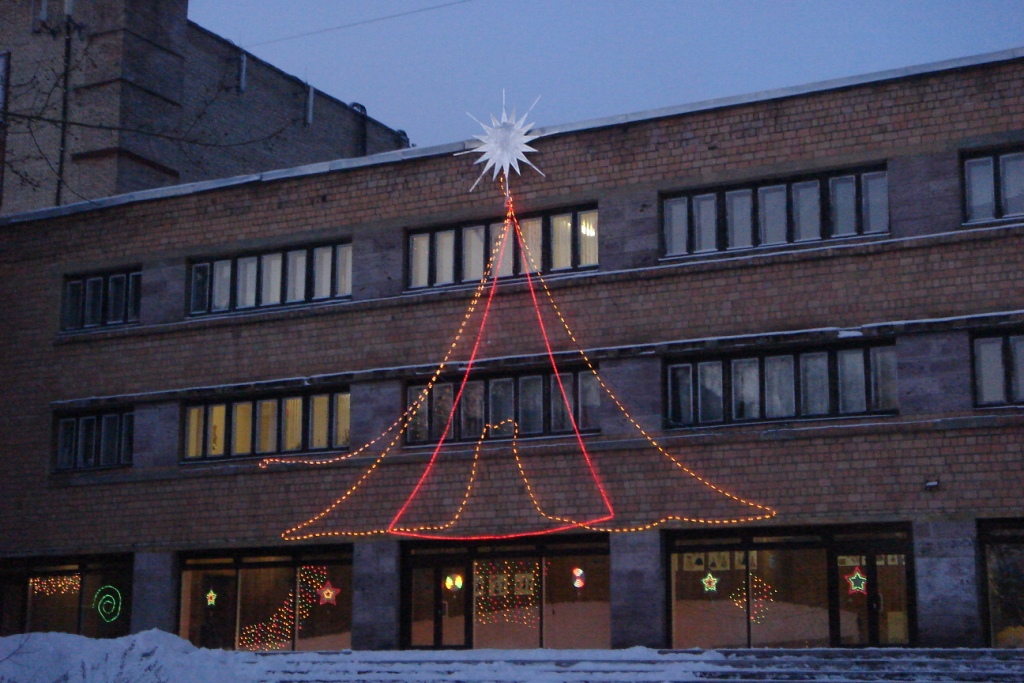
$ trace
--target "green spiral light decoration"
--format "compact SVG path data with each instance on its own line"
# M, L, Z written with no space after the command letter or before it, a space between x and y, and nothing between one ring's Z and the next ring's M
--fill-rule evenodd
M98 612L100 617L107 623L112 622L119 618L122 608L122 597L120 591L112 585L104 585L98 589L94 595L92 606Z

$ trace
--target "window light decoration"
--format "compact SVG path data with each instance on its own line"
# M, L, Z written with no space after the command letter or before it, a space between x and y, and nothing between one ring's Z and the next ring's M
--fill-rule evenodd
M541 580L539 562L535 560L494 560L476 562L474 570L474 613L476 621L481 625L500 623L518 624L532 628L539 628L539 613Z
M33 594L41 594L47 596L62 595L79 592L81 588L81 578L80 574L73 574L69 575L64 575L33 577L28 580Z
M518 222L508 184L508 170L519 171L517 162L527 150L524 119L510 121L504 114L498 127L506 126L504 132L488 129L488 135L506 136L507 140L485 139L479 150L492 150L484 170L501 168L500 177L506 205L506 217L500 238L494 241L483 273L451 343L423 389L400 416L377 437L345 454L328 458L264 458L259 466L286 465L330 466L356 457L373 459L340 496L315 515L283 531L282 538L293 541L339 537L362 537L383 534L419 538L442 538L450 540L493 540L522 537L579 529L612 532L646 531L670 521L709 524L734 524L768 519L778 514L772 508L742 498L704 479L663 448L632 416L601 377L574 334L537 267L524 269L526 288L546 357L558 385L553 400L561 400L568 409L571 401L562 382L550 335L542 314L542 299L557 318L580 360L614 404L650 446L648 452L666 460L676 472L740 506L742 513L717 517L683 513L662 515L644 522L619 522L604 480L590 453L571 409L567 411L571 420L575 471L581 478L573 490L580 498L573 513L554 513L554 507L563 503L564 496L541 496L540 491L550 490L531 478L518 451L518 426L512 419L484 426L470 462L461 476L462 496L451 496L457 478L439 473L442 464L450 466L454 461L443 452L464 392L478 360L499 285L497 266L515 239L525 259L535 266L539 255L531 254ZM345 520L358 519L359 515L334 515L361 489L380 475L382 463L398 444L462 344L468 344L468 359L457 362L461 377L453 382L457 389L443 430L419 475L386 524L369 524L363 528L345 528ZM475 533L464 529L481 468L481 447L487 432L510 424L512 433L509 449L521 484L537 517L531 524L521 521L501 532ZM430 507L430 521L410 521L412 507L425 508L431 496L441 495L445 500ZM488 499L477 505L487 505L486 520L501 519L502 499ZM470 334L468 324L479 308L479 326ZM681 491L677 498L681 502L691 498ZM447 507L449 511L444 517L436 511ZM544 293L538 297L537 282Z
M461 590L464 584L463 577L459 574L452 575L448 575L444 581L445 588L450 591L456 591Z
M582 589L585 585L585 573L583 569L579 567L574 567L571 572L572 578L573 576L572 583L573 587L577 589Z
M119 590L115 587L111 585L104 585L98 589L94 595L91 608L96 609L101 619L105 622L109 623L114 621L121 615L122 607L122 596Z
M240 628L238 638L238 649L251 651L288 650L292 647L293 629L301 631L312 612L312 607L318 603L321 607L328 604L335 605L340 591L331 585L326 566L301 566L298 571L298 598L294 590L289 592L282 603L266 620Z
M858 593L867 594L867 577L863 574L860 566L857 566L852 573L844 576L849 585L848 593L851 595Z
M206 602L207 607L215 607L218 594L211 588L205 596Z
M319 604L322 605L329 604L336 605L336 602L339 591L328 581L316 590L319 595Z
M717 586L719 579L710 572L701 580L705 593L712 592L717 592Z
M750 580L752 598L749 603L749 618L751 622L758 624L764 623L770 604L774 602L777 591L769 584L759 577L751 575ZM747 588L745 582L729 596L737 608L748 610Z

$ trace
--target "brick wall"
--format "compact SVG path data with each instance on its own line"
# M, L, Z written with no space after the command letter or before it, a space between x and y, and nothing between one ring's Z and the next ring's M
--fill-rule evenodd
M967 336L972 325L1022 322L1024 227L959 230L959 150L1024 139L1024 63L1014 61L539 139L535 160L548 177L527 174L513 182L520 212L596 203L601 217L601 270L551 282L551 291L576 334L599 364L606 360L614 390L676 459L720 488L778 510L779 525L1018 516L1024 419L1015 411L975 411L965 397L964 378L970 376ZM472 296L465 289L402 295L404 229L501 217L503 199L493 186L468 193L476 172L465 157L437 156L233 187L0 227L0 297L16 303L0 321L4 409L0 413L5 467L0 552L7 555L274 545L282 531L314 515L342 495L374 460L362 458L328 467L256 467L254 460L178 466L160 445L173 433L173 405L201 387L336 374L370 402L352 408L364 436L400 414L407 366L429 366L442 358ZM663 361L677 344L727 350L740 341L697 339L807 332L800 338L836 341L839 328L898 344L901 415L665 432L656 419L662 389L644 362L631 374L631 346ZM658 197L663 192L872 162L889 164L891 234L707 259L661 259ZM186 265L188 258L351 238L356 259L353 301L215 319L184 319ZM593 442L591 454L618 514L614 525L641 526L668 516L733 518L752 509L701 484L620 423ZM53 402L172 391L134 398L161 438L131 470L51 475ZM57 333L63 275L142 263L145 325L87 334ZM538 499L556 516L601 516L603 506L571 438L520 442L520 452ZM367 530L384 526L425 468L430 450L399 446L349 500L312 531ZM480 482L458 528L480 533L542 523L504 444L483 449ZM481 347L484 360L543 353L528 290L518 282L500 288ZM408 515L409 524L445 518L457 506L472 464L472 447L458 447ZM554 314L544 312L556 351L573 349Z

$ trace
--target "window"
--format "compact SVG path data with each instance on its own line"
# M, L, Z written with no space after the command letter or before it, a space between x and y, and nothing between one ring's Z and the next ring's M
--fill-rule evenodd
M1017 404L1024 403L1024 335L1011 335L976 338L973 343L975 401L978 406Z
M62 329L66 331L78 330L138 322L141 302L141 269L127 270L65 278L62 319Z
M352 282L352 244L337 244L249 255L192 263L190 269L189 312L194 315L256 309L286 304L298 304L350 297Z
M406 435L408 443L435 442L444 436L447 441L475 441L482 437L491 438L512 437L517 423L519 437L546 434L573 433L573 420L581 431L596 431L599 427L599 416L601 389L595 375L588 370L575 372L551 373L531 373L516 377L498 377L466 381L458 407L452 410L455 395L459 392L459 383L435 383L420 408L409 424ZM408 386L408 404L417 401L426 389L425 385Z
M692 426L704 424L892 412L897 409L896 361L894 345L766 354L698 360L672 364L667 367L668 398L667 402L668 424L672 426Z
M513 235L503 249L500 244L505 222L497 220L479 224L411 233L408 240L408 286L413 289L462 283L477 283L483 276L488 259L494 254L495 259L494 272L501 277L540 272L560 272L598 266L598 213L596 209L557 212L518 220L525 249Z
M130 465L132 461L134 433L134 412L121 410L58 417L56 423L56 468L60 471L95 469Z
M351 647L352 601L352 570L351 552L347 550L327 550L296 555L252 556L209 556L184 559L181 575L179 635L198 647L256 651L287 650L301 651L346 649Z
M53 557L46 560L26 561L7 559L0 568L0 636L34 632L58 632L76 634L92 638L118 638L129 634L132 614L132 557L112 555L86 558L71 558Z
M664 235L667 255L724 251L856 235L887 232L889 228L887 174L884 168L831 174L788 181L702 192L667 198L663 204Z
M324 391L315 393L213 402L187 406L185 410L185 460L195 460L279 454L348 448L350 432L350 396L348 392Z
M1013 152L968 158L964 159L964 193L965 218L967 222L983 221L1024 215L1024 151Z

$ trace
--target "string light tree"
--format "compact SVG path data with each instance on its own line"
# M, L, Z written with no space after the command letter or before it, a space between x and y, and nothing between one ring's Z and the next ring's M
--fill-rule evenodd
M600 374L575 335L540 271L540 254L533 254L517 220L511 184L512 171L519 176L521 162L546 177L525 155L538 151L529 144L539 137L526 121L532 108L524 116L508 115L503 101L501 119L492 116L490 126L479 122L485 131L474 148L456 154L479 153L476 163L485 166L469 191L475 190L489 173L504 195L505 219L468 306L449 347L422 390L384 432L362 446L340 456L314 459L265 458L260 467L305 465L322 468L358 457L373 459L337 499L306 520L282 532L282 538L289 541L381 535L454 540L491 540L524 537L580 529L618 533L649 530L670 521L709 524L736 524L775 517L776 510L733 494L697 474L661 445L632 416ZM518 244L528 298L545 361L553 376L552 402L561 401L572 426L574 472L581 478L578 486L551 485L544 479L564 475L564 467L533 468L519 452L519 425L512 419L482 426L471 457L447 458L444 446L451 436L459 407L476 364L500 284L499 266ZM647 444L644 454L661 464L651 480L673 488L668 505L702 509L713 499L728 509L718 514L687 512L674 509L630 508L628 516L617 513L613 503L618 480L610 488L590 453L573 412L572 388L563 383L564 352L557 361L548 326L551 321L566 334L576 368L582 364ZM454 395L431 455L417 476L395 479L409 469L380 467L400 442L449 366L460 371L458 379L444 379L454 386ZM410 491L394 511L379 503L397 489ZM486 437L497 433L512 437L501 441L508 449L483 448ZM517 480L527 499L513 504L508 483ZM359 490L372 504L359 505L353 502ZM452 482L461 482L461 496L452 496ZM467 347L468 357L453 360L461 347ZM524 521L524 509L532 514L532 521Z

